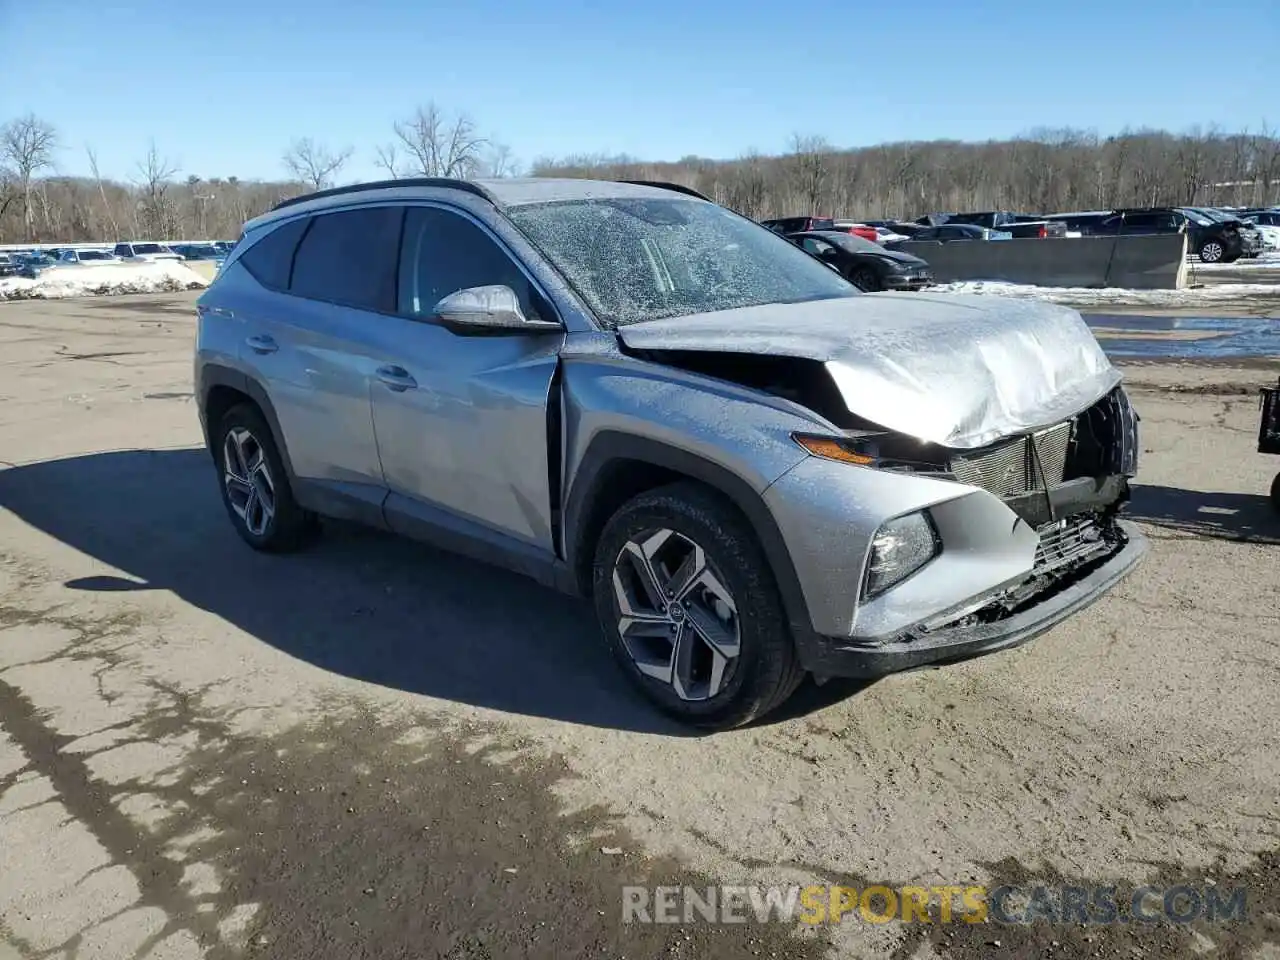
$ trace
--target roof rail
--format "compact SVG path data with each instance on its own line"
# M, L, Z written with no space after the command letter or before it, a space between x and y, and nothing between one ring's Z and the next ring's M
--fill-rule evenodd
M714 202L707 196L689 187L672 182L644 180L621 180L616 182L669 190L710 202Z
M359 183L317 191L281 201L271 208L273 211L317 199L374 190L398 188L428 187L456 189L471 193L496 204L495 198L486 190L474 182L454 178L432 177L420 177L385 180Z

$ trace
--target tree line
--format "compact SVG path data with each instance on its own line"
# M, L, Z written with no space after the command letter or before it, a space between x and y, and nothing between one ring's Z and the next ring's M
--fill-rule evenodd
M925 213L966 210L1010 210L1032 213L1163 205L1268 205L1280 202L1280 136L1265 126L1256 133L1196 129L1181 134L1143 129L1107 137L1081 130L1038 130L1020 138L988 142L922 141L843 149L818 136L795 136L784 155L749 154L727 161L690 156L670 163L604 155L538 159L522 172L508 146L482 134L471 117L428 103L392 126L388 140L373 147L371 160L387 177L536 175L672 181L688 186L750 217L817 214L864 218L913 218ZM93 148L83 148L89 176L62 175L56 169L65 150L61 131L29 114L0 124L0 242L102 242L125 238L235 238L242 224L285 199L339 183L355 149L305 137L295 139L282 150L281 167L288 175L272 182L185 172L152 142L127 181L101 177Z

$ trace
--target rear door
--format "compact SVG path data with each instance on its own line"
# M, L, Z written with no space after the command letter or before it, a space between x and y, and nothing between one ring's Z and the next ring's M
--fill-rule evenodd
M564 332L486 336L461 336L436 323L433 306L446 295L470 287L503 283L515 291L526 315L555 321L554 309L502 243L471 216L443 205L410 206L405 222L399 273L398 312L387 347L387 362L372 384L372 411L384 481L390 492L385 506L388 524L407 533L450 531L488 542L510 553L546 557L554 555L549 451L557 457L548 419L548 400Z
M313 216L286 224L248 250L240 261L253 273L255 254L266 285L284 286L287 295L267 299L244 318L243 362L267 390L275 409L296 475L312 482L312 494L326 496L325 511L379 523L385 491L372 428L369 397L370 383L382 359L377 345L386 332L380 326L394 322L395 277L402 206L366 206Z

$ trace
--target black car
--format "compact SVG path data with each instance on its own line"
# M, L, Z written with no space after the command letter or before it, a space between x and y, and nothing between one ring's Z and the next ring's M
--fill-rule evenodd
M910 239L914 241L932 241L943 242L1000 239L1009 239L1011 235L1003 230L993 230L975 225L959 223L946 223L941 225L924 227L916 232Z
M1185 231L1188 237L1188 249L1206 263L1229 263L1239 259L1244 250L1244 240L1240 232L1238 221L1217 221L1191 208L1144 208L1119 210L1101 223L1094 226L1092 233L1098 236L1166 234Z
M785 235L806 231L825 230L834 228L835 224L834 219L829 217L787 217L789 218L770 219L760 221L761 225L775 232Z
M790 234L786 237L811 254L827 263L865 292L885 290L918 290L935 282L928 262L911 254L891 250L851 234L837 231L816 230Z

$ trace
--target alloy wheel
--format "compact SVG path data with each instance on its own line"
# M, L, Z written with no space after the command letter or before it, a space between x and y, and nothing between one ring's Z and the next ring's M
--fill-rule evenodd
M223 451L224 483L228 500L233 510L243 522L247 531L259 538L265 534L276 512L275 487L264 449L250 431L242 427L234 427L226 434Z
M1201 259L1205 262L1215 263L1221 260L1224 252L1221 244L1214 242L1209 242L1204 245L1201 252Z
M688 537L669 529L650 530L624 544L615 560L612 580L619 635L626 650L640 673L670 686L679 698L689 701L707 700L719 694L731 680L740 658L740 634L736 602L700 545Z

